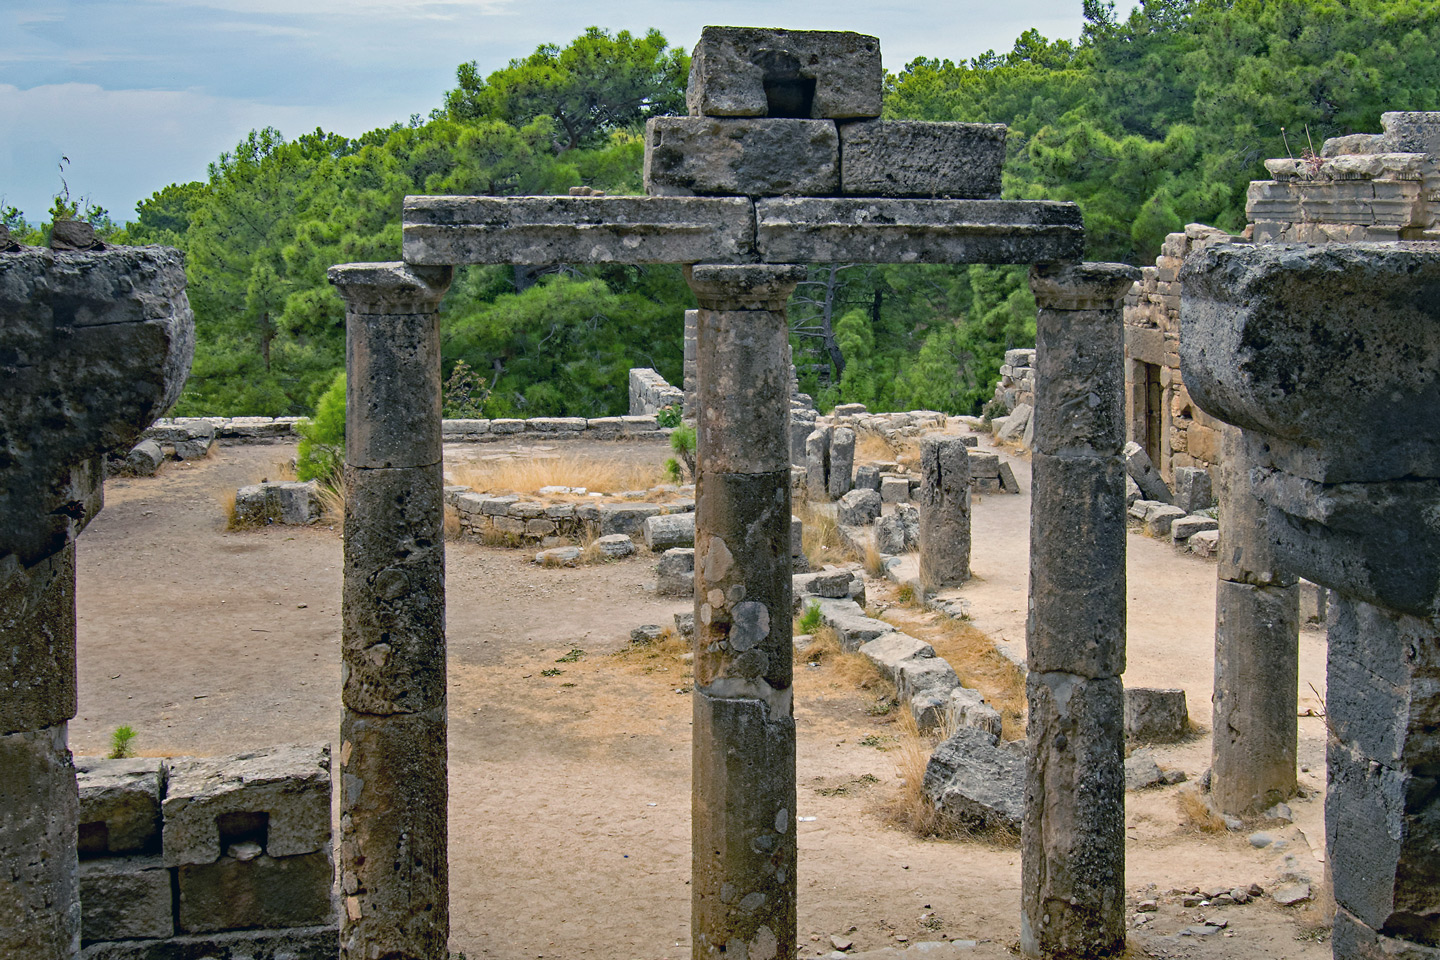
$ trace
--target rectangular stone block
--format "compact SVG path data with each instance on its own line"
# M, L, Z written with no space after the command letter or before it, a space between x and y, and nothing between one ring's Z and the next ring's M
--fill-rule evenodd
M333 880L333 868L328 848L309 854L277 858L261 854L243 860L228 855L211 864L184 864L177 869L179 930L191 934L260 927L302 927L327 923L332 917L331 887Z
M643 525L647 518L658 516L664 512L659 505L651 503L635 503L631 504L602 504L599 509L599 519L602 536L622 534L637 538L642 537Z
M957 199L999 199L1006 130L1005 124L950 123L876 120L845 124L839 127L841 153L840 193L855 196L952 198Z
M664 551L657 566L657 593L663 596L691 596L694 591L694 549L689 547L676 547Z
M258 843L264 852L277 859L325 850L331 835L330 807L331 785L329 744L279 746L229 757L213 758L181 758L171 761L166 795L162 805L164 860L168 866L215 863L226 852L227 845L236 841Z
M998 479L1000 475L1000 457L996 454L971 450L969 454L970 466L970 474L972 478L986 480Z
M557 197L407 197L404 205L403 248L406 261L415 264L503 263L514 264L587 263L646 263L747 262L754 257L754 223L752 203L743 198Z
M794 117L824 119L877 118L881 111L883 75L879 41L875 37L849 32L811 31L740 27L706 26L693 52L687 88L687 107L692 116L731 117Z
M75 761L80 803L79 834L79 852L81 857L139 853L158 850L161 830L160 806L165 780L163 761L158 758L104 759L83 756Z
M0 734L47 728L67 721L76 713L75 596L74 544L70 543L57 554L5 576L0 573L0 691Z
M0 848L5 860L0 882L0 958L62 958L70 956L81 919L71 906L78 902L77 865L75 855L78 800L75 777L66 740L66 725L62 724L41 730L0 735Z
M1188 709L1184 690L1177 688L1152 688L1133 687L1124 689L1124 727L1127 737L1137 740L1163 742L1175 741L1183 738L1189 731Z
M176 936L159 943L152 941L98 942L87 946L80 952L80 960L335 960L339 950L338 930L335 924L274 930L251 930Z
M491 422L487 419L443 419L442 424L442 436L481 434L489 433Z
M538 417L526 420L526 432L575 432L584 431L587 425L584 417Z
M642 522L642 532L645 545L653 552L663 553L673 548L693 547L695 534L694 513L680 513L646 517Z
M518 497L511 495L497 497L483 497L480 504L480 513L489 516L507 516L512 505L518 502Z
M879 199L852 198L770 198L756 201L757 249L763 263L1043 263L1079 260L1083 253L1083 230L1078 207L1068 203L1045 201Z
M838 192L840 183L839 140L834 122L826 120L778 119L720 119L704 117L655 117L646 122L643 188L651 196L742 196L829 195Z
M82 942L164 938L175 933L170 872L158 856L113 858L82 862L79 869L80 898L82 915Z

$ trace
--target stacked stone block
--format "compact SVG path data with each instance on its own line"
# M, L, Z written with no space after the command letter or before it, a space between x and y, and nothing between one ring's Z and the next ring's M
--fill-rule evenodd
M1000 369L1000 379L996 387L993 402L1006 415L1015 410L1018 405L1025 404L1034 409L1034 373L1033 364L1035 352L1033 348L1017 348L1005 351L1004 362Z
M1181 287L1178 278L1179 268L1190 252L1230 238L1220 230L1192 223L1184 231L1167 235L1155 265L1141 268L1141 279L1126 296L1124 310L1127 438L1143 444L1151 425L1146 418L1158 419L1161 430L1155 467L1166 482L1173 482L1180 468L1195 468L1212 471L1220 461L1219 421L1193 405L1180 371L1179 351ZM1160 389L1159 410L1151 409L1150 382L1157 374Z
M464 534L483 541L504 540L521 546L556 537L578 540L620 534L639 539L643 534L643 526L649 518L694 513L695 502L681 495L665 503L627 501L587 502L552 501L541 499L523 499L517 496L479 494L458 485L444 490L445 502L454 508Z
M273 748L224 758L87 760L77 763L80 804L79 855L83 958L147 960L180 956L283 953L298 960L329 960L337 954L337 937L332 899L333 871L330 849L330 761L328 745Z
M660 410L670 407L683 407L684 395L682 390L672 386L659 374L651 368L631 368L629 372L629 415L634 416L655 416Z

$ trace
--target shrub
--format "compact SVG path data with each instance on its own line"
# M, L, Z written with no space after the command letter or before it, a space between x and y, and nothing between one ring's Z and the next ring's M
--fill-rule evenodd
M296 472L301 481L320 480L325 486L338 487L341 478L344 456L346 408L346 377L342 370L318 400L314 417L300 421L296 428L302 438L298 446Z
M111 737L111 748L108 759L123 759L133 756L132 742L136 736L136 731L128 725L121 725L114 730Z
M681 424L674 429L670 437L671 448L678 456L678 461L674 461L677 467L683 466L684 474L688 479L693 480L696 474L696 432L695 427ZM666 464L667 471L671 469L669 463Z
M821 611L818 603L812 602L806 608L798 622L799 631L804 634L812 634L821 626Z
M656 415L658 425L662 428L676 428L681 426L682 420L682 408L678 405L672 404L659 409Z

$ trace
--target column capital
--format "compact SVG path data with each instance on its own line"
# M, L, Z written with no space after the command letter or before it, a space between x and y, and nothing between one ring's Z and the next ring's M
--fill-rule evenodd
M1140 268L1118 263L1086 263L1076 264L1049 264L1032 266L1029 277L1029 282L1039 308L1068 311L1113 309L1123 300L1133 283L1141 279Z
M706 265L686 266L685 276L702 309L721 310L782 310L795 287L807 275L805 266L792 264L774 265L759 264L741 265Z
M405 314L434 312L447 291L453 274L452 267L416 266L398 261L379 263L355 263L332 266L327 272L329 281L345 301L349 312L360 314Z

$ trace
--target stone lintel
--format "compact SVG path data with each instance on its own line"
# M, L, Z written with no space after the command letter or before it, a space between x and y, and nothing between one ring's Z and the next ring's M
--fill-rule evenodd
M883 74L879 41L876 37L845 31L810 31L744 27L706 26L693 52L686 101L691 116L803 117L817 119L848 119L876 117L881 113Z
M648 120L645 132L644 183L647 194L675 196L715 195L734 196L830 195L840 191L840 142L834 121L824 120L764 118L659 117Z
M1433 292L1440 284L1440 243L1397 243L1337 243L1319 246L1280 244L1217 244L1191 254L1182 270L1180 358L1183 378L1191 398L1206 414L1263 434L1276 464L1296 476L1326 484L1440 477L1440 374L1440 329Z
M839 198L773 198L756 202L757 245L761 261L811 263L856 262L879 263L1042 263L1079 260L1083 252L1083 227L1078 206L1066 202L1030 201Z
M432 265L478 263L531 264L574 263L654 263L747 262L754 259L754 214L752 202L744 198L614 197L442 197L413 196L404 199L403 251L407 263Z
M1007 129L1004 124L874 120L843 124L839 128L841 155L840 192L846 196L935 197L962 199L999 199Z
M1042 265L1032 267L1030 278L1031 287L1040 309L1072 311L1085 310L1106 310L1118 307L1135 282L1141 279L1140 269L1122 263L1082 263Z
M434 311L448 289L452 274L448 266L422 266L396 261L377 263L355 263L332 266L327 272L329 281L346 301L348 312L362 314L403 314L426 313Z

